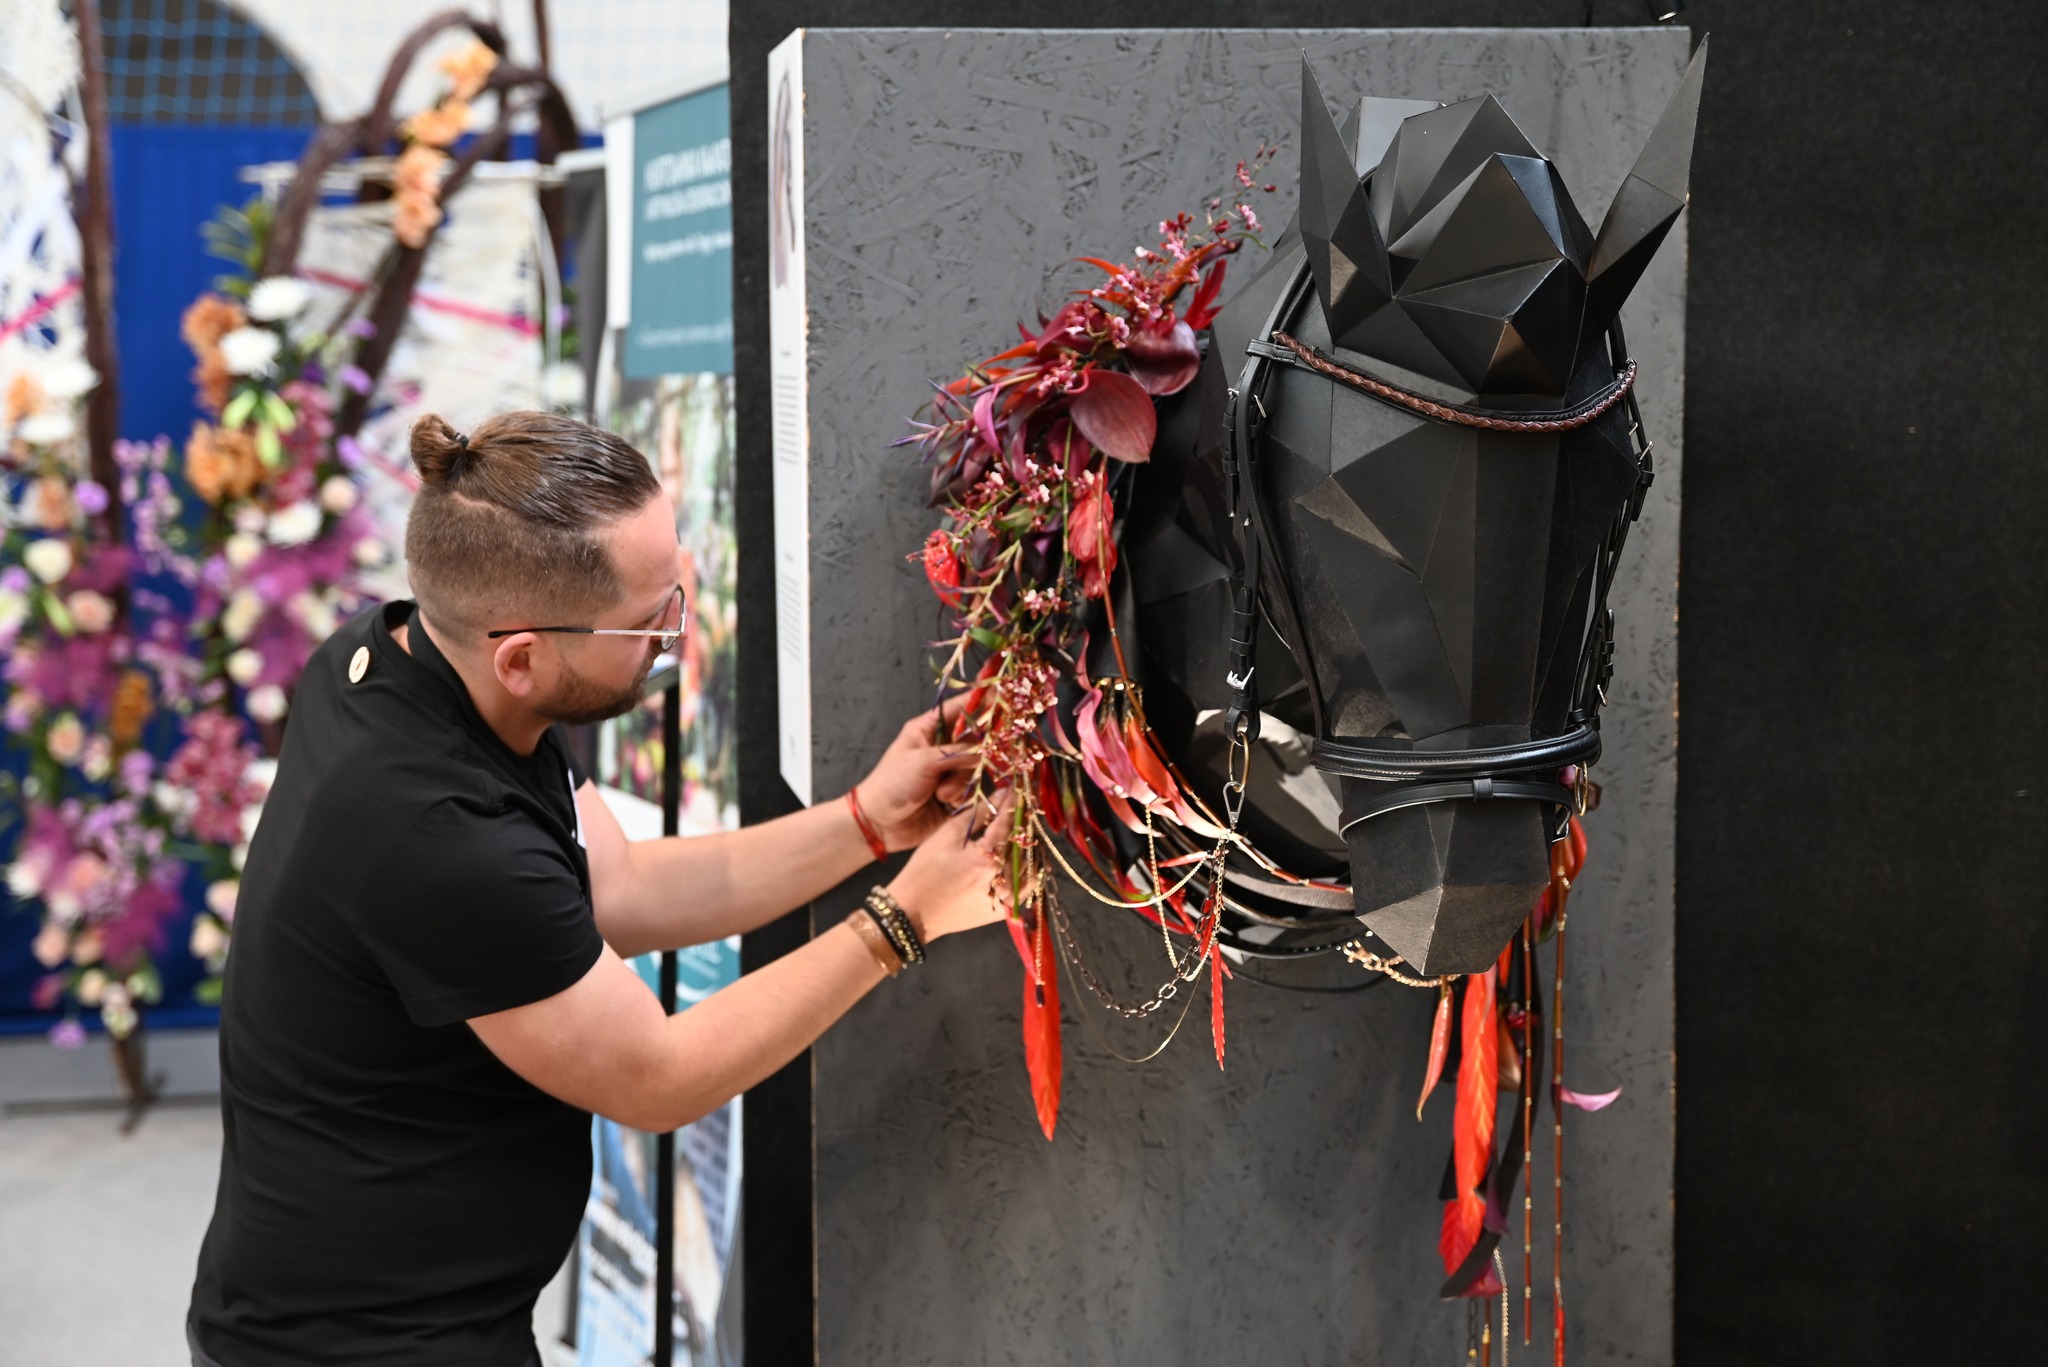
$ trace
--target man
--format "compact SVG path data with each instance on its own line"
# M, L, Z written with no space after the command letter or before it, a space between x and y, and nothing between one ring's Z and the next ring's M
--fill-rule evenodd
M617 437L568 419L521 412L489 420L465 437L431 416L414 427L411 452L423 482L409 520L406 551L417 604L393 603L356 617L315 653L300 683L275 783L246 861L224 996L221 1045L224 1147L216 1210L199 1259L188 1330L197 1367L375 1363L392 1367L525 1367L538 1361L530 1326L533 1303L572 1242L589 1183L588 1111L655 1132L701 1117L791 1060L924 942L995 920L991 861L1007 831L1006 814L946 817L934 794L959 763L934 744L935 715L909 722L851 797L739 832L629 845L591 784L574 771L557 726L615 716L637 703L653 658L686 630L673 516L645 459ZM878 906L672 1018L621 958L754 929L856 874L878 844L916 851Z

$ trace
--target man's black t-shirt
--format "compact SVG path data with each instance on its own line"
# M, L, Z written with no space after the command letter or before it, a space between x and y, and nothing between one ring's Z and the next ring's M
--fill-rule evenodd
M223 997L221 1051L224 1152L215 1213L200 1254L190 1319L197 1344L224 1367L375 1363L392 1367L517 1367L532 1360L531 1307L571 1244L589 1184L589 1115L541 1093L493 1057L464 1021L546 998L577 982L600 956L566 746L552 730L530 758L512 753L481 720L457 675L413 617L406 653L390 633L412 610L397 602L359 615L316 651L299 685L275 781L245 864Z

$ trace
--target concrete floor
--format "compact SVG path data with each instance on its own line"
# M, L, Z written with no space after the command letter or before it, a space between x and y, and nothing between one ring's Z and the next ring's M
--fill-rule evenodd
M62 1367L71 1363L116 1362L125 1367L190 1367L182 1329L197 1252L212 1210L222 1130L217 1100L202 1097L175 1101L152 1109L132 1134L120 1134L121 1110L95 1107L0 1106L0 1367ZM549 1367L568 1367L575 1355L558 1344L566 1279L558 1277L536 1306L536 1329Z

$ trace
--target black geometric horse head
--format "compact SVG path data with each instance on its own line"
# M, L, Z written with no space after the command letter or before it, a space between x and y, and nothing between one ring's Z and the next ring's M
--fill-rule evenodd
M1607 587L1649 478L1649 452L1630 391L1634 374L1615 316L1685 204L1704 44L1594 235L1555 170L1490 95L1445 106L1367 98L1340 132L1304 62L1300 212L1266 268L1215 320L1202 382L1164 426L1124 531L1149 715L1182 766L1219 783L1233 732L1259 741L1244 825L1256 844L1298 872L1350 885L1350 896L1276 881L1247 864L1229 872L1237 944L1283 951L1359 924L1423 974L1477 972L1492 961L1541 893L1574 796L1566 785L1599 755L1598 715L1613 649Z

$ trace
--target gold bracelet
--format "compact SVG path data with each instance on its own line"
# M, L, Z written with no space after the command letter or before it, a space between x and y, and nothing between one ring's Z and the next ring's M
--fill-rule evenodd
M864 910L856 910L847 917L847 923L891 979L901 972L903 959Z
M924 962L925 952L922 940L908 914L885 887L878 885L870 890L865 902L907 965Z

